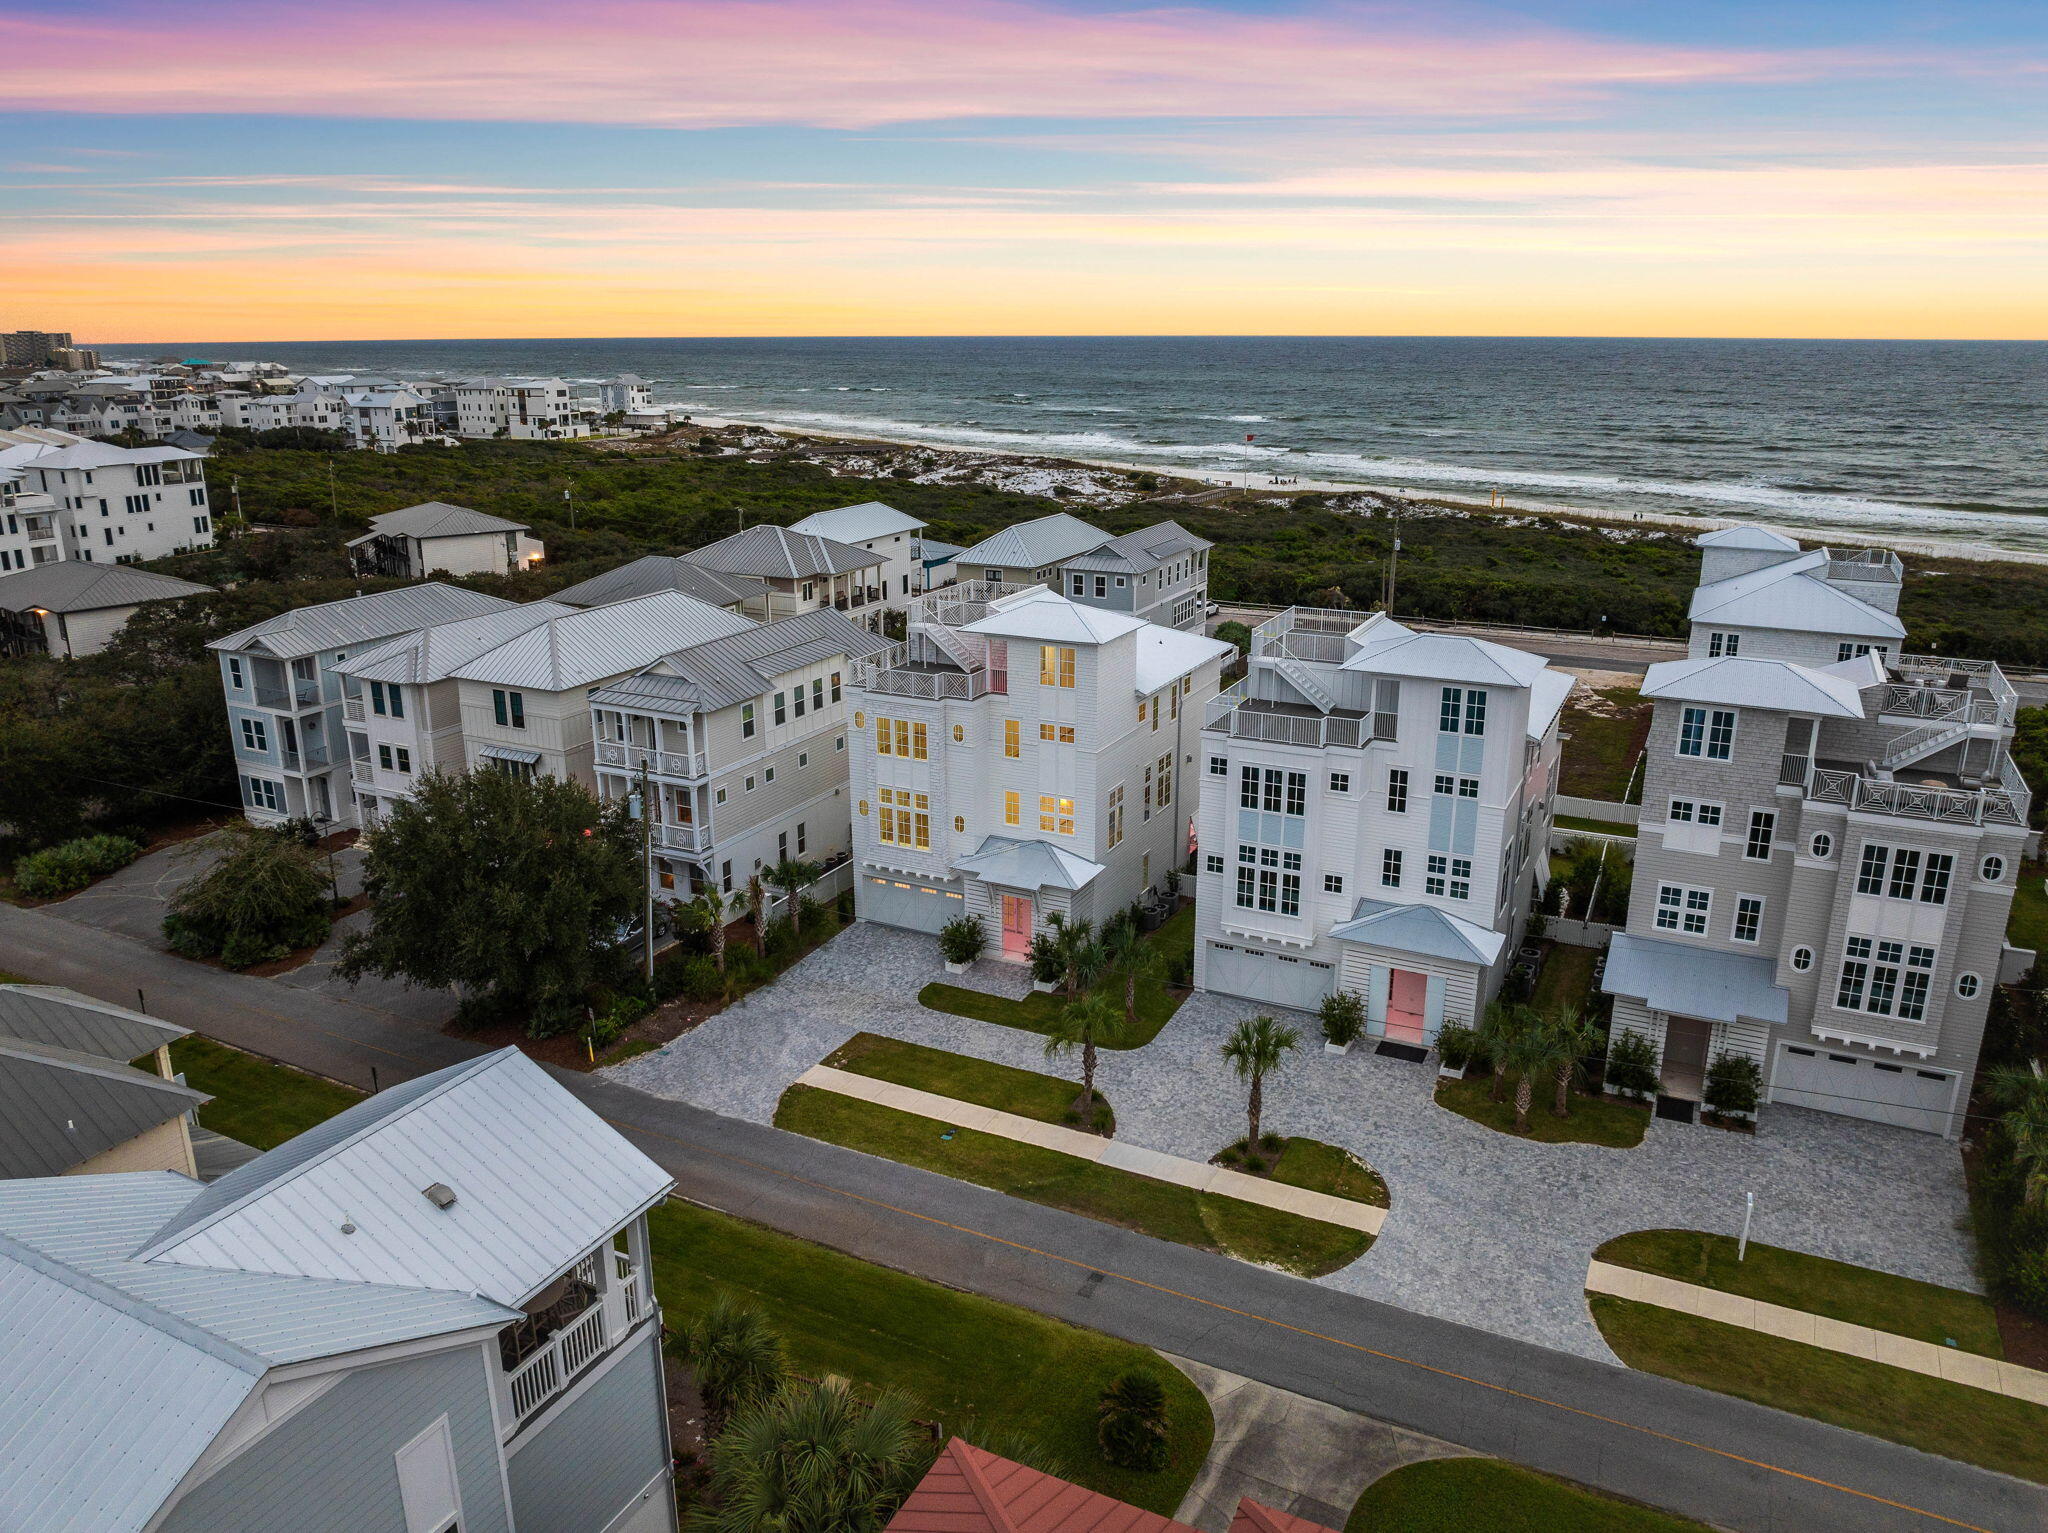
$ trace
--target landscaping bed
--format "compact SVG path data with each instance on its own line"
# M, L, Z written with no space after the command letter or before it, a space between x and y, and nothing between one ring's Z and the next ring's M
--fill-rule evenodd
M1078 1083L1053 1076L994 1063L968 1056L863 1032L856 1035L823 1062L828 1066L1060 1126L1082 1127ZM1106 1136L1114 1133L1114 1116L1103 1093L1097 1089L1095 1131Z
M1571 1096L1571 1117L1560 1119L1550 1110L1555 1090L1548 1082L1538 1083L1527 1134L1516 1133L1512 1084L1506 1100L1496 1103L1490 1098L1491 1076L1483 1073L1457 1080L1439 1079L1434 1100L1441 1106L1471 1120L1514 1137L1545 1144L1580 1143L1613 1148L1633 1148L1641 1144L1651 1117L1650 1109L1612 1096L1592 1097L1576 1093Z
M1682 1533L1705 1525L1630 1502L1619 1500L1522 1467L1489 1458L1456 1458L1424 1461L1395 1469L1371 1485L1360 1497L1346 1523L1344 1533L1538 1533Z
M1595 949L1568 943L1554 942L1547 947L1529 1002L1534 1009L1549 1016L1563 1008L1573 1008L1590 1014L1599 998L1593 994L1593 968L1597 953Z
M1372 1238L1362 1232L1123 1171L1074 1156L798 1084L784 1093L774 1117L775 1126L1174 1242L1316 1277L1349 1264L1367 1251Z
M1268 1180L1383 1208L1391 1208L1389 1194L1383 1179L1360 1159L1341 1147L1296 1135L1281 1140L1277 1159L1265 1170L1253 1170L1238 1157L1217 1156L1215 1162L1247 1174L1264 1176ZM1263 1135L1260 1160L1271 1152L1266 1146L1274 1136Z
M1614 802L1624 801L1635 760L1642 750L1649 731L1653 706L1641 698L1638 685L1625 684L1602 687L1581 686L1568 700L1560 728L1571 740L1562 757L1558 791L1565 796Z
M1589 1296L1590 1311L1606 1342L1628 1366L1896 1442L1916 1449L2041 1482L2048 1482L2048 1408L1968 1386L1750 1330L1607 1295Z
M1597 1260L1940 1345L1950 1345L1985 1357L2004 1357L1992 1303L1979 1295L1752 1241L1742 1262L1736 1260L1738 1243L1733 1237L1690 1230L1665 1229L1633 1232L1608 1241L1594 1253Z

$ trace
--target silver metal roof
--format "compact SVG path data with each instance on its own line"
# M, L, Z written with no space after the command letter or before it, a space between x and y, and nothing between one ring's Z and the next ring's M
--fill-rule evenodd
M794 532L787 527L760 523L683 556L690 563L722 572L768 578L805 579L875 567L886 561L880 555L821 536Z
M364 680L419 684L442 681L464 665L535 626L578 610L550 600L520 605L424 629L361 652L335 667L338 672Z
M1148 573L1171 561L1215 546L1170 520L1110 539L1099 547L1065 562L1064 568L1077 571Z
M1601 988L1605 993L1640 998L1650 1009L1706 1020L1732 1022L1742 1018L1774 1024L1785 1023L1788 1013L1788 990L1775 983L1772 959L1617 932L1612 936Z
M223 651L261 650L287 659L381 641L428 626L470 618L516 605L500 598L436 581L293 609L211 642L208 648Z
M1493 963L1506 939L1504 934L1425 904L1401 904L1362 898L1357 901L1352 920L1332 927L1331 936L1372 946L1484 966Z
M1412 631L1381 612L1365 617L1349 637L1360 647L1343 662L1343 670L1387 676L1521 688L1529 687L1548 668L1544 658L1489 641L1463 635Z
M457 505L435 501L420 504L371 517L368 525L376 534L428 539L440 537L526 531L529 525Z
M765 598L770 587L757 578L701 568L678 556L648 555L554 593L550 600L569 606L583 608L607 605L664 590L676 590L714 606L731 607Z
M17 984L0 985L0 1036L38 1042L122 1062L131 1061L189 1034L191 1030L91 998L63 987Z
M1069 890L1083 889L1105 870L1103 865L1066 849L1038 840L987 835L976 851L954 861L953 868L999 886L1030 890L1051 887Z
M210 1100L206 1094L92 1053L14 1038L0 1038L0 1177L55 1177Z
M595 704L646 708L664 703L697 711L728 706L772 692L778 678L838 656L861 659L889 648L889 641L853 623L837 609L825 608L781 619L664 656L651 671L625 680L592 696ZM671 680L681 685L664 687L659 684Z
M872 501L811 514L789 525L792 532L815 534L849 544L880 537L918 532L925 525L923 521L882 502Z
M960 553L954 561L964 566L978 565L1007 568L1034 568L1057 564L1094 549L1111 540L1108 533L1064 512L1013 525L996 533Z
M73 560L60 560L0 575L0 609L17 612L36 608L65 613L138 605L147 601L182 598L212 592L212 587L124 565L106 565Z
M1695 622L1897 640L1905 635L1905 625L1896 617L1824 580L1830 562L1826 549L1816 549L1764 568L1698 587L1691 598L1688 617Z
M460 679L539 691L558 691L591 684L646 665L669 652L757 626L754 621L670 589L627 601L565 613L504 642L450 673Z

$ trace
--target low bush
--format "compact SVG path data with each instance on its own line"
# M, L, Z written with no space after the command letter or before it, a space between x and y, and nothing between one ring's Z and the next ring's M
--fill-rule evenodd
M330 930L330 886L315 854L291 835L240 823L229 828L229 850L210 869L176 893L162 930L173 949L188 956L217 958L230 968L242 968L284 957L296 949L319 945Z
M1605 1082L1610 1091L1626 1096L1639 1098L1654 1093L1660 1084L1658 1052L1645 1036L1633 1032L1619 1032L1611 1039L1605 1070Z
M1105 1460L1127 1469L1150 1471L1164 1466L1169 1448L1165 1389L1158 1379L1149 1373L1134 1371L1117 1376L1105 1389L1098 1404L1098 1440Z
M127 837L103 834L79 838L20 858L14 866L14 882L22 893L42 899L84 888L94 877L103 876L131 863L143 851L140 843Z
M1441 1064L1453 1070L1463 1070L1477 1054L1477 1035L1472 1027L1459 1023L1447 1023L1440 1028L1435 1043Z
M1756 1061L1747 1055L1723 1052L1716 1055L1709 1066L1702 1097L1706 1106L1720 1116L1748 1118L1756 1112L1762 1091L1762 1072Z
M1346 1047L1355 1042L1364 1032L1366 1021L1366 1006L1363 998L1356 991L1338 990L1324 999L1318 1011L1325 1041L1332 1046Z
M972 962L980 957L987 945L987 931L978 917L963 915L945 924L939 934L940 950L947 961L955 964Z

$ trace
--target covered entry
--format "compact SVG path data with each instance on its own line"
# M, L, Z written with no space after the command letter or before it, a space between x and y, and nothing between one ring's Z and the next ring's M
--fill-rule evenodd
M1388 992L1385 1015L1385 1036L1390 1039L1419 1046L1425 1042L1428 1016L1429 976L1422 972L1394 968L1389 971Z
M1810 1046L1784 1042L1779 1048L1768 1099L1931 1133L1949 1134L1958 1090L1958 1076L1952 1072L1921 1068L1910 1061L1892 1061L1851 1054L1817 1043Z
M1333 965L1233 944L1210 942L1204 979L1207 990L1292 1010L1314 1012L1334 988L1335 972Z
M1469 1023L1477 1013L1490 974L1506 942L1505 935L1431 906L1360 899L1350 920L1332 928L1331 935L1346 944L1343 966L1346 986L1364 996L1368 1034L1417 1049L1432 1046L1446 1021Z
M991 938L990 956L1018 963L1026 962L1039 917L1049 911L1071 911L1079 918L1086 910L1075 898L1103 872L1103 865L1063 848L1039 840L989 835L974 852L955 860L953 869L981 887L970 902Z

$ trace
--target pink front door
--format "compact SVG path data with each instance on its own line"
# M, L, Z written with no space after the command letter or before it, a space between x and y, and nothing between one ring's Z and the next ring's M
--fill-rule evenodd
M1005 958L1021 962L1027 959L1031 940L1032 912L1031 901L1027 898L1005 895L1003 899L1003 953Z
M1418 1045L1423 1044L1427 990L1427 975L1393 968L1391 974L1386 1021L1386 1037L1395 1041Z

